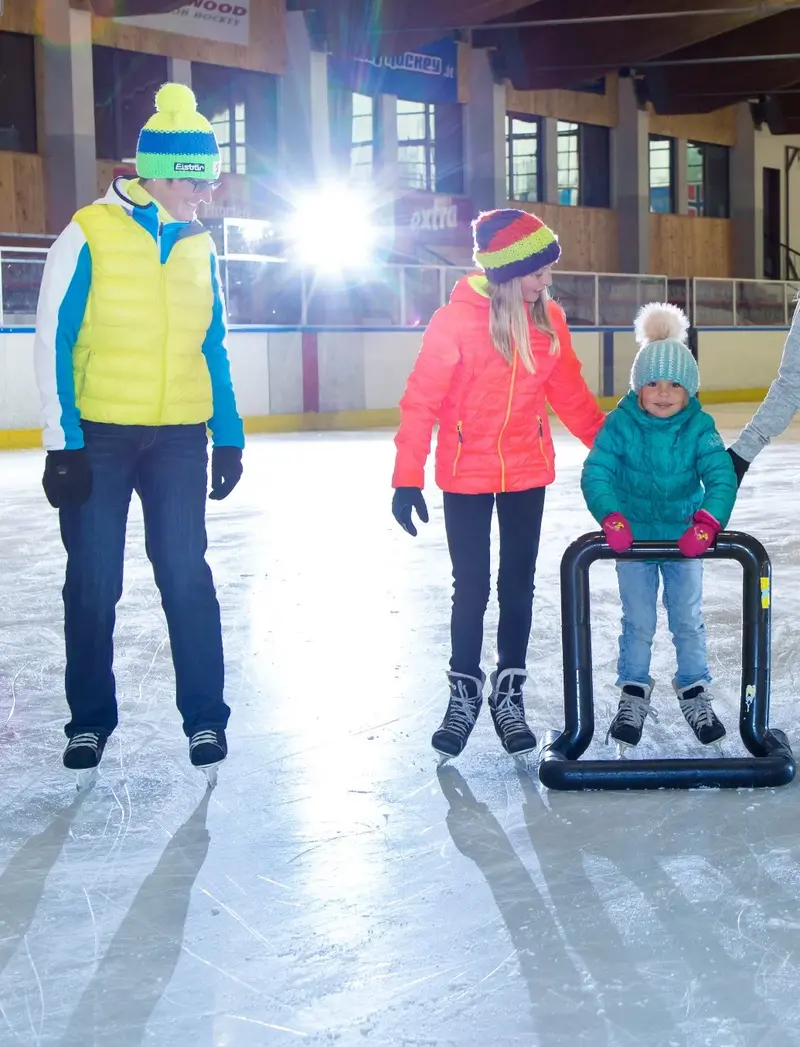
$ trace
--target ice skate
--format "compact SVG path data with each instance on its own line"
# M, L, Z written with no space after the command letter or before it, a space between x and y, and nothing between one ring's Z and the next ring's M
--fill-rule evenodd
M98 777L98 769L103 753L106 742L106 738L95 732L85 732L76 734L69 739L63 755L63 764L65 768L76 771L76 787L79 792L87 791L93 787Z
M450 698L443 721L432 737L431 742L433 749L440 755L439 766L443 765L449 760L462 752L476 723L482 704L482 697L485 680L483 673L480 678L449 671Z
M711 704L713 697L708 690L705 681L701 680L681 689L673 682L683 715L701 744L714 746L722 756L721 740L726 736L726 728L716 715Z
M218 767L227 758L227 743L224 729L206 729L194 733L190 738L190 758L192 765L202 771L207 778L208 788L213 789L217 783Z
M525 719L525 714L522 689L527 678L527 672L522 669L508 669L499 673L495 670L491 675L492 692L489 698L489 705L496 732L506 752L523 765L527 764L527 755L536 749L537 742Z
M653 688L653 680L649 684L623 683L617 712L610 725L606 737L606 745L612 737L616 745L618 758L624 758L627 749L637 746L641 739L645 719L650 716L657 721L658 715L649 703Z

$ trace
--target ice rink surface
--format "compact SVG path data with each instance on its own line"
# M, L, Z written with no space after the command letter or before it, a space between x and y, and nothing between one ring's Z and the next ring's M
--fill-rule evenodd
M228 501L209 507L210 550L225 626L231 753L213 795L190 765L176 711L166 630L144 549L138 504L131 516L125 591L118 613L117 666L122 723L108 745L98 786L82 800L60 764L64 723L61 584L64 558L55 517L41 494L39 452L0 455L0 1046L5 1047L281 1047L291 1044L391 1047L755 1047L800 1044L800 810L797 787L743 792L548 794L501 752L486 709L463 757L440 773L428 741L444 710L450 586L440 495L430 489L432 520L415 542L390 517L391 433L254 437L247 446L245 479ZM773 720L799 748L800 426L760 456L744 483L731 525L763 540L774 563ZM527 706L536 734L562 725L558 566L565 545L593 526L577 486L584 448L561 431L557 437L559 478L548 494L538 572ZM718 712L729 726L728 756L743 752L737 733L741 568L712 562L706 569L706 614ZM613 685L619 613L613 564L592 568L597 734L588 755L614 757L602 741L616 702ZM653 666L659 722L647 721L641 755L691 755L698 749L670 687L674 658L662 613ZM715 410L726 443L752 411L743 407ZM493 653L494 607L487 618L486 669Z

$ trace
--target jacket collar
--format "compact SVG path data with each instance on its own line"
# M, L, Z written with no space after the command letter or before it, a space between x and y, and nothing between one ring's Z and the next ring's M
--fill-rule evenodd
M101 204L119 206L142 226L150 231L157 232L160 225L163 232L170 231L176 240L206 232L205 228L199 220L195 219L191 222L176 222L139 184L138 178L131 179L125 176L115 177L104 197L94 202Z

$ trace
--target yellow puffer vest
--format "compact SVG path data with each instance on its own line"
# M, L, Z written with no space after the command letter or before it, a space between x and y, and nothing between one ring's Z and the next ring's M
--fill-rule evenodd
M211 245L208 234L191 235L176 241L166 263L161 265L157 241L119 205L95 203L79 211L74 218L85 234L91 255L92 279L83 322L72 354L77 407L82 419L104 423L151 426L207 422L213 414L211 380L202 347L212 316Z

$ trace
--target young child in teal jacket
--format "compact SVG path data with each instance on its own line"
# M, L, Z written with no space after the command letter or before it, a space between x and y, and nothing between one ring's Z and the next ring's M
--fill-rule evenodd
M641 308L634 324L640 348L631 369L631 389L607 418L585 462L581 483L589 510L603 528L610 547L621 554L636 540L676 541L685 559L659 562L616 561L622 609L617 686L621 688L619 707L607 733L623 748L639 743L646 716L656 714L649 704L654 682L649 673L652 642L656 630L659 575L663 578L663 600L677 655L677 672L673 682L683 714L701 744L717 743L727 732L713 710L702 607L702 562L697 558L706 552L731 516L737 489L734 467L711 417L704 413L696 396L699 386L698 366L686 345L688 320L679 308L668 304L652 303Z

